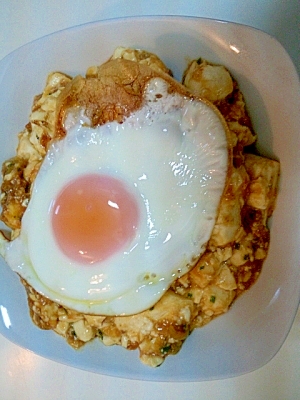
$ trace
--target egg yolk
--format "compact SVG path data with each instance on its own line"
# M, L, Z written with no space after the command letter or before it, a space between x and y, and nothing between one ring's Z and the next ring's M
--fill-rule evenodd
M138 206L134 197L125 187L122 182L115 178L107 175L89 174L77 178L64 187L55 200L52 209L52 227L56 241L63 253L71 259L84 264L92 264L106 259L121 249L134 238L139 218Z

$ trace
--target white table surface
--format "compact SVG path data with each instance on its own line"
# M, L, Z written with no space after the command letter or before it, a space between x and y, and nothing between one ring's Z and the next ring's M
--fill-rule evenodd
M236 378L215 381L191 383L162 383L127 380L99 375L76 369L47 360L17 346L0 335L0 398L4 400L67 399L172 399L300 399L300 311L298 311L294 324L283 346L277 354L269 363L258 370ZM300 72L300 4L299 0L183 0L153 0L50 0L0 0L0 59L19 46L39 37L70 26L103 19L136 15L189 15L213 18L243 23L259 28L276 37L286 49Z

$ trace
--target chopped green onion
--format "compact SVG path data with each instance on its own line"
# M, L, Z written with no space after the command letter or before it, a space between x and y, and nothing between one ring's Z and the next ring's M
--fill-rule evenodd
M98 335L101 340L103 340L103 334L101 330L99 329L98 331Z
M163 346L165 347L161 348L161 352L162 354L166 354L170 351L171 347L171 345L166 345L168 346Z

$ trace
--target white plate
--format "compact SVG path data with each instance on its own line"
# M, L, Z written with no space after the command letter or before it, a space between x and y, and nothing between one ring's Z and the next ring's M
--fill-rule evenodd
M292 62L283 48L275 39L260 31L236 24L198 18L180 17L143 17L103 21L85 25L62 31L27 44L4 58L0 63L0 161L14 155L18 133L27 122L33 96L42 90L47 74L55 69L74 75L80 73L84 74L87 67L105 61L119 45L144 48L159 55L173 71L176 78L180 79L189 59L201 57L227 66L238 81L243 92L259 139L259 150L265 155L275 157L281 161L281 185L276 208L271 225L271 244L269 254L260 278L254 287L237 301L229 312L203 328L197 330L189 337L178 355L169 357L161 367L152 369L141 364L136 351L131 352L118 347L105 347L97 340L76 352L61 338L52 332L40 330L33 325L29 316L26 296L17 276L0 260L0 332L10 340L45 357L76 367L104 374L135 379L163 381L195 381L229 377L249 372L262 366L276 354L286 337L292 324L299 303L300 283L300 224L298 208L300 189L300 94L298 77Z

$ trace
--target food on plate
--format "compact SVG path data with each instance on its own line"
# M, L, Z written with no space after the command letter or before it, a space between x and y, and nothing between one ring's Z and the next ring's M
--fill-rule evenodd
M155 304L176 278L187 272L204 252L215 222L221 197L226 183L231 151L227 142L227 127L220 114L208 103L190 96L185 88L168 75L151 69L147 66L123 59L114 59L100 66L95 77L84 78L79 76L70 82L58 97L56 134L65 139L50 143L31 190L29 203L23 216L20 235L5 246L5 258L14 271L39 292L63 305L84 313L102 315L129 315L144 311ZM47 247L40 251L46 241Z
M0 241L0 252L12 269L18 273L27 291L30 313L35 324L43 329L52 329L66 338L69 344L77 348L98 336L106 345L118 344L128 349L139 349L141 362L151 366L161 365L167 355L178 352L184 341L194 328L202 326L228 310L233 301L257 280L270 243L267 222L275 206L280 163L246 151L256 140L241 91L225 67L214 65L200 59L191 62L184 73L182 84L175 80L171 72L157 56L143 50L117 48L111 58L102 65L89 67L85 76L70 77L60 72L50 73L42 94L34 99L29 122L20 134L16 157L4 162L1 200L2 210L1 218L12 231L10 240L3 235ZM46 240L47 246L40 250Z

